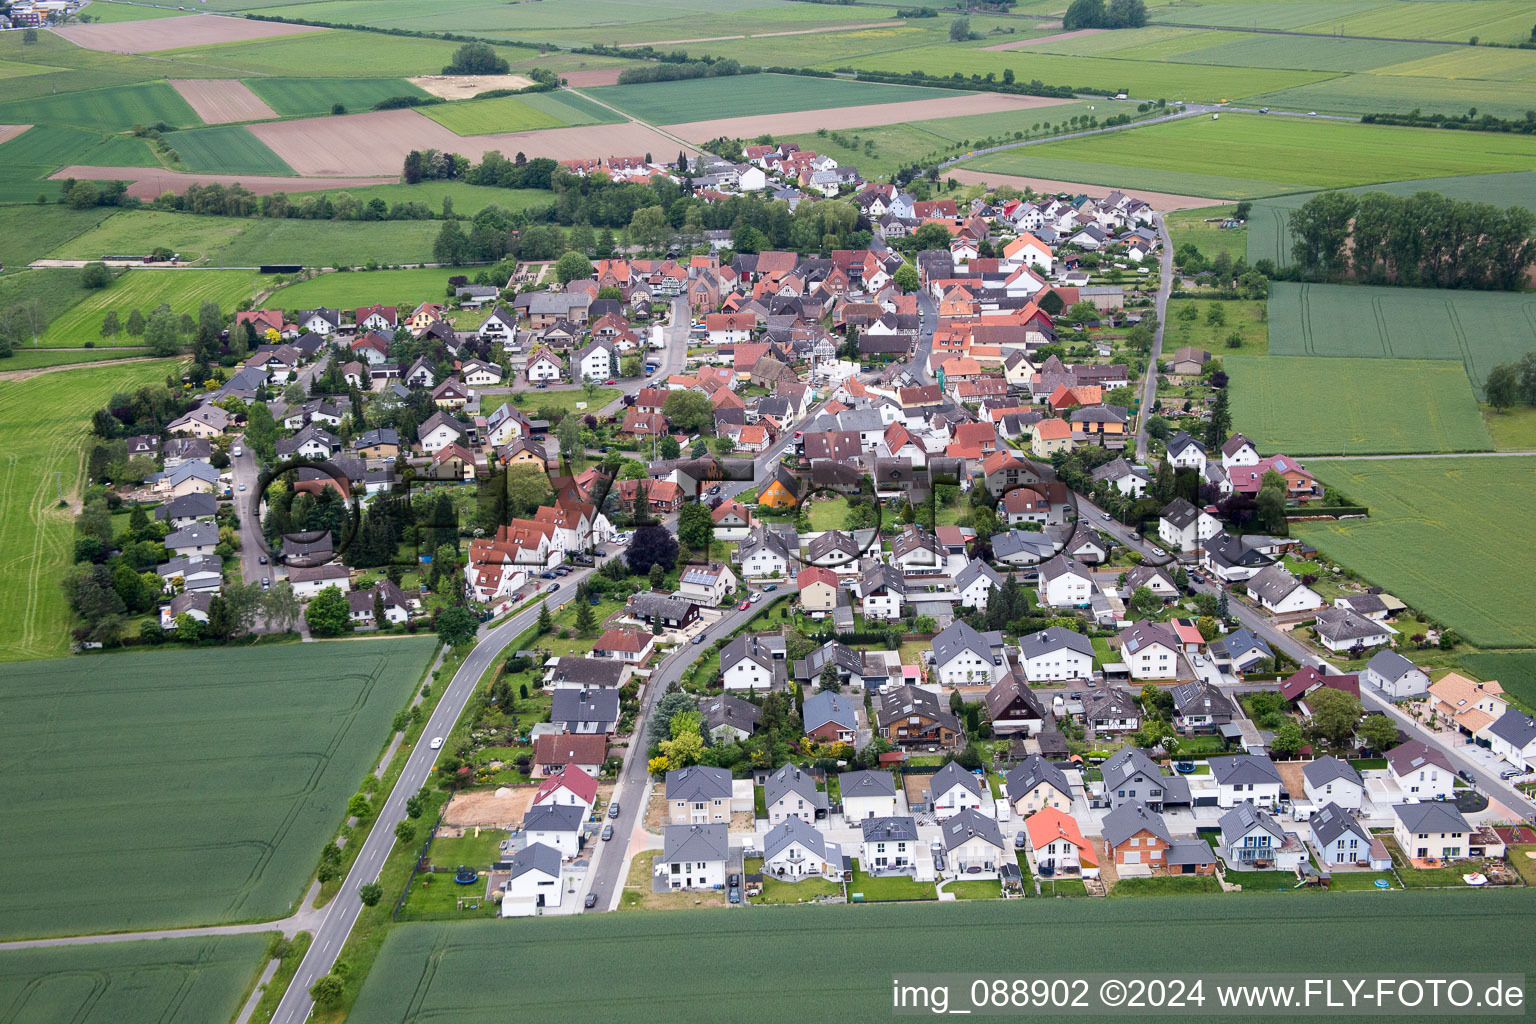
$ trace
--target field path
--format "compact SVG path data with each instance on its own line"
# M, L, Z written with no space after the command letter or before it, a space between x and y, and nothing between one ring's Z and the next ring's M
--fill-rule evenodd
M0 382L15 382L24 381L41 375L70 370L95 368L106 366L114 366L161 359L165 357L151 356L140 356L104 360L61 364L54 366L20 370L0 371Z

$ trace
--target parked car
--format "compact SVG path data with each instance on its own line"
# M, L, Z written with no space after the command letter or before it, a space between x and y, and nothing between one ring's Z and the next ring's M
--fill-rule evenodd
M691 642L694 645L701 645L706 640L705 634L701 632L694 637Z
M739 905L741 901L741 894L740 889L736 887L729 888L728 898L728 902L733 905Z
M540 574L540 578L548 580L552 580L556 578L556 573L553 571L546 571Z
M1524 770L1515 768L1511 768L1505 770L1500 773L1500 779L1505 781L1523 776L1528 773Z
M1015 837L1014 844L1016 849L1025 849L1027 842L1027 837L1025 831L1019 831Z
M736 873L731 873L728 877L728 885L733 888L740 886L740 875Z
M268 556L264 555L260 555L258 560L260 565L265 565L269 564Z
M585 909L591 909L595 907L597 902L597 895L594 893L590 893L585 897L584 904Z
M608 378L604 383L608 386L616 385L617 383L616 379L612 378Z
M568 567L562 566L553 571L556 576L562 577L570 575L573 570Z
M778 588L778 584L769 584L763 588L763 592L775 592Z
M615 833L614 826L611 824L606 824L601 833L601 839L604 841L610 841L613 837Z
M237 490L244 492L247 488L247 484L243 481L238 484Z
M709 489L708 494L712 496L719 494L721 490L721 486L718 483Z
M751 604L758 603L761 599L762 594L756 592L751 594L748 600Z
M616 801L609 804L607 814L608 818L617 818L620 813L620 804Z

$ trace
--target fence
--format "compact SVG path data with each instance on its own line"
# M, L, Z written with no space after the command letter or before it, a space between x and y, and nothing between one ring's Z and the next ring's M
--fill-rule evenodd
M449 786L447 798L443 801L436 820L429 829L422 846L413 861L410 875L400 893L391 912L392 921L400 921L400 912L417 875L422 872L422 865L428 858L429 851L435 836L436 828L441 826L447 810L457 789L457 782Z

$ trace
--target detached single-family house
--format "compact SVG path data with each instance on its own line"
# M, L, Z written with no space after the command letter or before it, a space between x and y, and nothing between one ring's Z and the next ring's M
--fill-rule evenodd
M577 767L565 765L556 772L544 778L536 790L532 805L551 804L581 807L586 815L590 815L596 803L598 786L596 778Z
M1344 808L1329 802L1314 812L1308 821L1312 838L1312 845L1321 863L1327 866L1365 866L1375 870L1387 870L1390 866L1390 858L1383 844L1372 836L1367 827Z
M620 699L618 691L611 689L591 690L557 689L552 697L551 723L560 731L581 734L613 734L618 720Z
M784 688L787 678L782 637L743 634L732 639L721 652L720 661L725 690L756 690L765 691Z
M1236 805L1219 819L1222 855L1229 865L1240 870L1249 870L1267 865L1276 870L1293 870L1308 859L1305 849L1297 836L1287 832L1264 807L1245 801Z
M581 842L580 829L588 814L588 809L580 806L547 803L531 806L523 817L523 830L529 844L538 843L557 849L563 858L574 858L579 853Z
M952 760L931 777L928 784L929 802L935 817L940 820L950 817L968 809L979 809L988 802L984 781Z
M1131 799L1117 805L1102 820L1101 829L1107 852L1119 868L1146 866L1154 868L1165 865L1165 855L1172 841L1172 836L1161 816L1140 800Z
M1203 546L1205 542L1222 531L1222 522L1205 509L1198 508L1183 498L1176 498L1161 512L1159 520L1159 537L1164 546L1172 550L1184 553L1192 552Z
M1090 678L1093 673L1094 652L1092 641L1084 634L1059 626L1053 626L1044 630L1021 637L1019 642L1020 662L1026 678L1031 682L1048 682Z
M1021 669L1015 667L990 687L985 697L985 702L995 735L1017 735L1032 736L1038 734L1043 727L1046 715L1044 706L1029 686Z
M837 575L833 570L819 566L809 566L797 572L796 579L800 602L807 611L814 613L823 613L830 612L836 607L841 591Z
M731 816L732 778L728 770L705 766L692 766L667 772L665 783L665 796L668 806L670 823L674 825L689 824L728 824Z
M818 789L813 778L796 764L789 763L769 775L764 782L764 798L769 823L776 826L792 815L808 822L827 815L828 803L826 792Z
M533 767L533 777L539 777L551 774L572 765L595 778L600 771L607 756L607 741L604 735L578 735L562 733L548 733L534 738Z
M706 565L689 565L684 567L679 579L678 593L682 596L711 607L717 606L727 597L736 592L738 581L735 574L728 566L714 561Z
M1241 674L1252 670L1262 662L1273 662L1274 655L1268 644L1245 627L1233 631L1225 636L1210 643L1209 652L1214 663L1218 668L1226 666L1234 673Z
M957 620L934 637L932 647L936 679L947 687L964 683L993 684L1007 672L1006 660L1002 652L1001 634L995 632L981 633L963 621Z
M898 809L897 795L895 782L890 772L872 771L852 771L839 774L839 786L844 817L849 821L878 817L885 818L896 816Z
M1102 763L1101 768L1105 800L1113 808L1129 801L1142 803L1152 810L1161 811L1167 791L1168 780L1163 776L1155 763L1140 749L1128 746L1117 751Z
M1495 721L1483 729L1478 738L1488 743L1491 752L1515 768L1524 771L1529 771L1536 762L1536 720L1528 713L1518 708L1509 708Z
M941 833L948 869L956 875L976 876L995 874L1000 864L1012 859L997 822L974 809L968 807L942 820Z
M1329 755L1314 760L1303 767L1304 789L1307 799L1320 806L1328 802L1349 810L1359 810L1363 804L1365 791L1364 783L1358 771L1348 763Z
M1054 608L1087 607L1091 602L1095 587L1086 568L1081 567L1076 561L1063 555L1058 555L1040 564L1038 593L1041 604Z
M1174 726L1186 735L1216 731L1222 726L1230 723L1237 712L1233 701L1226 694L1212 686L1206 680L1196 680L1173 687L1171 692L1174 702Z
M1127 665L1132 679L1176 679L1179 659L1179 642L1172 629L1166 625L1142 619L1123 630L1119 636L1122 661Z
M543 843L531 843L512 856L508 870L508 877L502 897L500 914L504 917L529 916L537 912L537 908L560 907L564 888L561 877L562 851Z
M872 875L913 872L915 858L924 853L925 849L919 838L916 820L909 816L888 816L860 819L861 836L860 859L863 871Z
M1269 566L1247 580L1245 585L1249 596L1255 600L1267 611L1275 615L1287 615L1303 613L1321 608L1323 604L1321 596L1306 586L1279 563Z
M1378 689L1394 700L1414 699L1421 698L1428 693L1430 682L1428 674L1400 654L1390 650L1381 650L1374 655L1360 674L1361 682Z
M1028 816L1024 821L1025 829L1036 864L1036 870L1049 869L1054 874L1080 874L1085 877L1096 878L1100 875L1098 856L1091 843L1085 839L1076 821L1066 810L1054 807L1047 807Z
M725 885L729 843L727 826L723 824L671 824L665 828L663 853L654 860L655 876L672 890L704 890L721 888Z
M1139 730L1142 714L1141 709L1130 693L1116 686L1088 693L1083 700L1083 724L1098 734L1121 734Z
M802 723L806 735L821 742L838 742L855 744L858 731L856 702L847 696L827 690L819 690L810 697L805 699L802 715Z
M718 742L744 741L754 733L762 711L749 701L723 693L712 698L701 707L706 733Z
M1211 773L1218 785L1217 806L1230 809L1245 801L1262 807L1273 808L1278 804L1282 781L1278 770L1268 757L1248 754L1210 758Z
M1394 819L1393 835L1402 851L1411 859L1450 861L1468 858L1471 827L1454 804L1444 801L1424 801L1393 805Z
M1389 774L1398 786L1406 802L1431 801L1449 799L1453 792L1456 774L1445 754L1439 749L1417 740L1410 740L1386 752Z
M830 844L815 826L792 814L772 828L764 837L762 873L766 876L792 881L807 877L837 877L841 875L841 852L837 844Z
M1039 755L1033 754L1010 770L1005 777L1005 789L1008 801L1019 815L1026 816L1046 808L1052 808L1062 812L1070 811L1072 799L1070 783L1062 769Z
M902 685L888 688L877 697L876 723L878 734L897 747L926 747L953 748L958 740L966 734L958 718L947 710L930 690L910 685Z

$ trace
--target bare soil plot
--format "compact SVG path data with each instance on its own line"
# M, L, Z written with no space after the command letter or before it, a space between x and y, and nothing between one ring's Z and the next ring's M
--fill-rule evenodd
M57 34L81 47L100 51L137 54L172 49L237 42L329 30L311 26L255 21L239 18L198 14L184 17L166 18L129 22L70 25L53 29Z
M599 87L618 84L619 76L623 69L615 67L581 70L561 73L568 86L575 88Z
M450 100L468 99L486 91L501 89L522 89L533 84L532 80L522 75L507 74L505 75L421 76L406 79L431 95Z
M451 800L442 820L446 826L492 826L509 828L521 823L524 814L531 805L537 790L535 785L516 787L502 787L495 790L480 790L456 794Z
M29 129L32 125L0 125L0 145L19 135Z
M1063 41L1080 37L1098 34L1107 30L1095 28L1089 28L1065 32L1023 40L987 46L981 49L992 51L1008 51L1021 49L1040 44Z
M773 32L704 37L643 42L621 43L618 48L636 48L648 46L676 45L694 43L722 41L749 38L762 38L826 33L874 28L884 28L892 26L891 20L880 22L869 22Z
M152 200L166 191L182 192L192 184L241 185L257 194L312 191L322 189L339 189L398 184L399 174L369 177L328 177L316 178L219 174L205 174L172 171L159 168L70 165L50 176L54 179L122 180L131 182L127 193L142 199Z
M722 118L664 126L664 130L687 140L701 143L716 138L750 138L761 134L782 135L810 132L820 129L837 130L882 126L974 114L989 114L1053 106L1068 102L1064 99L984 93L957 93L952 97L870 104L788 113Z
M230 79L195 79L191 80L169 80L169 84L188 102L205 123L214 124L270 119L278 116L276 112L257 96L242 81Z
M1165 211L1195 208L1220 204L1222 199L1156 192L1119 185L1113 186L1097 185L954 168L943 171L944 177L952 177L964 184L986 184L994 186L1005 185L1020 189L1028 187L1040 192L1062 192L1101 195L1114 188L1126 195L1143 200L1159 211Z
M528 158L547 157L557 160L670 152L676 143L648 127L634 122L462 137L414 110L395 110L251 125L250 130L302 176L387 175L397 180L406 154L414 149L436 148L478 161L486 152L499 151L510 157L522 151Z

